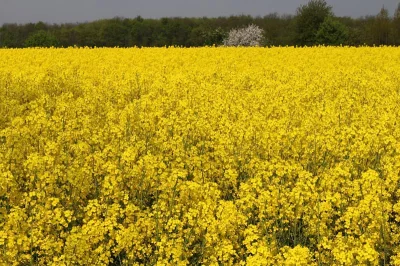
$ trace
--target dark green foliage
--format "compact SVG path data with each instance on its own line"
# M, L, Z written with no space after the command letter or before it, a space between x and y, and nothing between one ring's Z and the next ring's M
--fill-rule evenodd
M130 45L130 29L132 25L128 19L115 18L108 20L103 20L99 27L100 28L98 33L99 35L99 42L101 42L100 46L115 47L125 47Z
M377 16L368 16L356 19L348 17L334 17L330 6L323 0L311 0L306 4L299 7L296 16L288 15L279 15L274 13L260 17L254 17L245 15L211 18L206 17L198 18L183 18L179 17L155 19L146 19L139 16L135 18L118 18L106 19L83 23L54 24L50 25L42 22L23 24L4 24L0 29L0 47L19 48L29 46L51 46L66 47L70 46L109 47L155 46L160 47L170 45L188 47L220 45L231 29L244 27L253 23L263 29L265 42L263 46L297 46L322 44L371 45L400 45L400 5L394 13L394 18L390 17L387 10L383 8Z
M310 46L317 43L316 36L318 30L326 18L333 15L332 11L332 7L327 4L325 0L310 0L306 5L302 5L297 9L296 22L297 43L301 45L306 45Z
M201 32L203 40L204 40L204 44L209 46L216 45L220 45L226 37L228 33L221 28L219 26L218 28L205 30Z
M24 45L26 47L50 47L54 46L54 47L58 46L59 43L56 37L50 33L44 30L40 30L32 34L25 40Z
M376 18L372 26L372 33L373 43L377 45L388 45L390 42L390 20L388 12L388 10L383 7L382 8L376 17Z
M260 26L264 31L264 35L265 43L263 43L263 46L276 46L295 45L295 22L294 17L290 15L280 16L276 13L271 14L267 15L262 18L256 18L254 24Z
M369 26L371 22L371 18L374 19L374 17L367 17L355 19L348 17L335 17L334 19L344 25L348 31L348 38L346 44L349 45L357 46L364 45L372 45L371 37L370 34L369 30Z
M394 14L392 25L393 31L393 41L395 45L400 45L400 3L399 3L397 8Z
M16 24L5 24L1 27L0 32L0 46L3 47L16 47L18 48L23 47L24 40L28 37L29 33L33 31L32 25L35 25L33 24L26 24L24 28Z
M329 16L329 17L325 18L324 22L321 24L319 29L316 34L316 40L318 44L331 45L337 45L335 46L347 44L346 43L348 39L348 29L341 23L333 18Z

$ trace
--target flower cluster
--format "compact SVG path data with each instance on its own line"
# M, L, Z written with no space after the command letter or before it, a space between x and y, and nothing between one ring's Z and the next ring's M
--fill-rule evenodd
M341 47L285 48L219 48L45 49L0 50L0 195L0 265L11 265L350 265L400 264L400 49L390 47L362 48Z
M244 28L233 29L229 31L227 38L223 40L223 44L226 46L260 46L262 42L264 37L263 36L264 31L259 27L257 25L251 24Z

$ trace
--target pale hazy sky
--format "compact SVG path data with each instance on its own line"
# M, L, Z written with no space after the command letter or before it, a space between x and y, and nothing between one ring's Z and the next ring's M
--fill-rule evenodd
M19 0L0 0L0 24L7 23L21 23L42 21L51 23L68 22L77 22L90 21L103 18L111 18L117 16L131 18L135 17L139 15L145 18L153 18L179 16L180 17L200 17L204 16L211 17L224 16L242 14L248 14L256 16L276 12L282 14L294 14L297 7L308 2L307 0L130 0ZM373 15L377 14L383 5L389 10L390 15L392 15L400 0L326 0L332 6L336 15L357 17L367 15Z

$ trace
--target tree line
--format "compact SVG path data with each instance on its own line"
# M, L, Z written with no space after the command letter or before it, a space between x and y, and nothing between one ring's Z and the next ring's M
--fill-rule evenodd
M52 46L56 47L83 46L93 47L172 46L172 45L185 47L221 45L228 34L230 30L253 24L263 29L263 46L308 46L321 44L330 45L349 45L353 46L368 45L400 45L400 2L397 8L392 14L384 7L375 15L366 16L357 18L335 16L332 11L332 7L327 4L325 0L311 0L306 4L299 7L295 15L280 15L276 13L256 17L245 15L211 18L206 17L198 18L177 17L154 19L147 19L139 16L135 18L125 18L117 17L110 19L104 19L91 22L78 23L51 24L40 22L36 23L16 24L5 23L0 29L0 47L18 48L43 46L48 47Z

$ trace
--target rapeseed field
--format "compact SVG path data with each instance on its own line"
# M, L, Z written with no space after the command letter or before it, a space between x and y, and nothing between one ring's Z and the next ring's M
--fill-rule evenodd
M232 48L190 48L0 49L0 265L400 265L400 49L392 47Z

